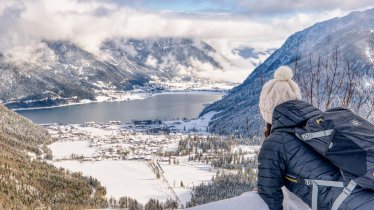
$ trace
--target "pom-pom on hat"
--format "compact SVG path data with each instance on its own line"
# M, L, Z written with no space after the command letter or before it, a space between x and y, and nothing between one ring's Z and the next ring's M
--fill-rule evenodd
M292 71L289 67L285 66L281 66L276 70L274 74L274 78L266 83L265 84L261 92L259 105L261 114L264 120L268 123L272 124L272 117L274 109L276 106L287 101L301 99L301 95L299 86L292 80L293 75Z

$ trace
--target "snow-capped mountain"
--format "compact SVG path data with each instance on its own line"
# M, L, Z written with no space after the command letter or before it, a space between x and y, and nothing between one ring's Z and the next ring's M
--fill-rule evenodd
M48 106L71 102L77 102L83 99L95 100L95 97L104 89L123 90L130 89L133 84L145 84L149 80L145 70L133 63L128 63L125 68L118 67L108 62L100 60L94 55L69 42L44 42L40 44L33 55L26 61L10 61L4 58L0 58L0 99L9 107L13 108L43 106Z
M260 92L265 81L272 79L274 71L281 65L295 66L295 61L298 61L298 68L301 74L307 72L310 55L315 59L322 58L330 58L337 48L339 55L342 60L338 65L341 70L347 60L354 71L361 72L367 80L374 77L374 9L370 9L362 12L354 12L344 17L331 19L314 25L289 37L280 49L276 50L265 62L256 68L242 84L232 89L228 95L221 100L205 108L202 114L212 111L220 112L214 116L209 127L213 131L222 134L237 134L252 135L262 133L263 122L260 116L258 107L258 103Z
M201 41L187 39L165 38L160 39L138 40L132 39L128 40L120 39L112 40L105 42L102 48L103 52L107 52L117 60L119 60L125 57L134 62L138 65L143 67L161 71L162 72L168 72L168 76L173 77L181 74L178 72L191 67L195 67L193 62L197 62L206 63L210 65L214 68L222 70L222 67L219 62L215 57L225 58L219 54L216 50L209 45ZM195 72L185 72L192 76Z
M206 87L213 84L224 84L224 86L233 86L232 81L217 79L211 73L218 75L231 70L232 63L224 56L218 52L214 48L203 41L179 38L163 38L142 40L115 38L103 42L98 52L92 53L85 50L70 41L42 41L26 59L11 59L0 54L0 102L11 108L22 108L59 105L69 103L76 103L85 100L93 101L104 98L105 100L118 99L127 91L140 90L147 93L174 87L177 83L179 89L188 88L192 85L196 89Z
M172 81L176 79L185 80L190 80L195 71L201 71L192 64L212 66L217 71L224 70L213 56L221 57L213 48L202 42L196 42L186 39L181 40L165 39L160 39L155 41L134 40L124 41L108 41L103 44L99 53L95 54L88 52L68 41L45 41L40 44L29 59L20 61L7 59L3 56L0 57L0 101L4 102L8 107L19 108L56 105L73 102L78 102L85 99L96 100L98 96L108 96L107 92L126 91L138 88L148 91L162 88L162 81Z

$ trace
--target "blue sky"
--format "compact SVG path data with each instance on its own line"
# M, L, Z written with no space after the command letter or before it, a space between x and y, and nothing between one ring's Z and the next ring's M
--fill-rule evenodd
M347 10L355 10L373 7L374 5L371 0L359 0L361 1L353 0L112 0L122 5L139 9L143 9L155 11L170 11L184 13L202 13L206 12L215 13L215 12L220 13L224 12L232 15L255 16L259 17L264 16L291 15L295 15L299 13L307 13L322 12L336 9Z

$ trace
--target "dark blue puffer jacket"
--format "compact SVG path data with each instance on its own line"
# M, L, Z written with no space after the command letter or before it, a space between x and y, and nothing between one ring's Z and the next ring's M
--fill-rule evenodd
M333 165L326 159L296 137L292 133L294 127L301 126L310 118L320 114L320 110L305 102L297 100L293 100L284 103L277 106L274 111L271 133L263 143L258 159L259 160L258 189L259 194L268 205L271 210L282 210L283 194L281 188L284 186L300 198L311 207L312 193L312 187L302 184L291 182L285 179L285 174L291 174L301 178L338 181L350 181L343 178L338 168ZM344 202L339 209L350 210L356 209L365 210L374 210L374 191L363 190L357 187L349 197ZM342 190L341 188L327 187L319 186L318 210L327 210L331 209L333 203Z

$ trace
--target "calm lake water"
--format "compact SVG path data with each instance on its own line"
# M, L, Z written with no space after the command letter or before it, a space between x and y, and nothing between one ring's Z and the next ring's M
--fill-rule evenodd
M118 120L122 122L129 122L133 120L159 119L164 120L169 119L184 118L182 117L193 118L198 117L199 113L203 110L205 104L209 104L222 98L223 94L221 93L209 92L192 92L188 93L167 93L159 94L147 99L141 100L117 102L112 102L94 103L43 109L27 110L19 110L18 113L30 119L36 123L83 123L88 121L103 122L107 122L113 120Z

